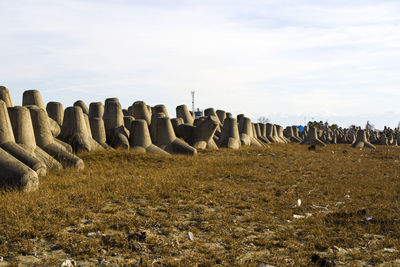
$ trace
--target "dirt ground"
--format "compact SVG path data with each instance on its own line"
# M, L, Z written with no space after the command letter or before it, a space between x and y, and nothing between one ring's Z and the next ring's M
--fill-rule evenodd
M41 177L39 190L28 194L14 191L1 191L0 216L0 266L74 266L241 266L400 266L400 166L400 147L379 146L376 150L354 149L347 145L330 145L310 152L305 145L283 144L260 149L250 148L236 150L205 151L194 157L139 154L128 151L119 151L82 154L86 167L84 171L65 170Z

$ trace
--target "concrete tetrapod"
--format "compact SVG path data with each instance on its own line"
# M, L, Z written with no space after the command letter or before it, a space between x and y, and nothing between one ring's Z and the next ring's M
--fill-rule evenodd
M223 124L219 119L217 114L214 108L208 108L204 110L204 117L211 116L217 121L218 121L218 125L214 135L214 138L215 142L219 142L219 140L221 136L221 132L222 132L221 128Z
M204 118L195 126L190 125L181 123L177 127L176 132L178 136L182 138L192 146L197 149L219 149L215 142L213 138L215 132L218 126L219 122L215 118L215 116L208 116ZM182 120L180 117L178 120Z
M0 100L3 100L5 103L7 107L13 107L12 99L11 98L8 88L4 87L5 86L0 86Z
M218 147L215 142L213 138L214 135L219 126L219 121L214 117L216 116L207 116L206 119L199 123L194 130L193 138L192 139L190 144L197 149L218 149Z
M241 117L239 123L239 130L241 145L244 146L257 146L259 147L264 146L258 140L254 138L252 124L250 119L246 117Z
M284 135L284 131L283 127L279 125L275 125L276 127L277 134L280 139L285 143L289 143L291 141L287 139Z
M221 124L223 124L224 121L227 116L226 117L226 112L223 110L216 110L216 113Z
M356 142L355 142L350 146L357 148L363 148L364 146L370 148L375 149L376 147L370 143L367 139L365 130L358 130L357 133Z
M125 116L123 117L124 121L124 125L126 129L130 130L131 128L131 124L133 120L134 120L136 119L132 116Z
M16 106L14 107L8 108L9 117L11 122L12 127L16 143L22 147L29 152L34 154L38 160L44 163L48 169L62 169L62 165L56 160L42 149L36 145L35 137L30 114L29 110L26 107Z
M302 139L302 137L301 139L299 132L299 128L296 126L292 126L292 130L294 137L300 140L301 143Z
M325 146L327 145L318 138L317 130L315 127L311 126L310 126L308 130L308 133L306 137L301 143L303 145L312 145Z
M157 126L156 121L157 118L164 118L165 116L165 114L163 113L152 113L151 120L151 125L150 123L149 128L151 139L155 145L154 139L155 140L156 136L155 138L156 130Z
M186 105L183 104L176 107L176 117L178 118L182 118L184 123L186 124L193 125L194 120L191 113L190 112Z
M26 90L28 91L24 91L22 105L24 106L35 105L39 107L40 108L45 109L45 106L43 100L39 91L37 90ZM47 111L46 110L47 120L48 118L50 128L53 136L56 137L60 134L61 130L61 128L59 124L54 120L47 115Z
M136 119L131 122L131 128L130 130L131 134L129 138L130 146L131 149L141 152L144 152L158 154L164 154L168 155L170 154L159 147L153 144L152 143L149 132L147 122L144 120L140 119Z
M134 117L136 119L141 119L145 120L148 125L152 124L151 123L151 116L152 118L151 112L150 112L148 107L144 101L137 101L133 103L133 104L128 110L130 115Z
M73 105L74 106L80 107L82 110L84 114L89 115L89 110L87 106L82 100L80 100L76 101Z
M197 154L197 150L182 140L177 138L174 132L173 127L171 121L168 117L153 117L152 121L152 125L154 124L153 128L154 134L153 132L154 139L153 141L155 145L172 154L178 154L195 155Z
M224 121L221 134L221 138L219 139L218 146L221 147L229 148L234 149L238 149L241 147L241 143L239 133L237 121L233 118L231 118L227 117Z
M34 154L27 150L22 147L15 142L15 140L12 127L5 102L0 99L0 147L15 158L20 161L28 167L35 171L40 176L46 174L46 165L36 158Z
M294 129L290 126L287 126L285 130L284 131L284 136L292 142L296 143L300 143L301 142L300 138L297 138L294 133L293 130Z
M129 149L129 141L128 139L129 135L128 130L124 127L124 123L122 109L118 99L116 98L108 98L105 102L104 113L103 118L105 127L107 144L108 143L114 148L118 148Z
M258 124L254 124L256 135L258 140L264 143L264 144L268 144L272 143L265 137L265 127L262 126L265 124L261 123L256 123Z
M385 132L383 132L380 137L378 144L381 145L387 145L389 144L388 139Z
M97 150L102 148L92 137L90 131L90 127L88 130L88 123L84 113L80 106L75 106L73 107L69 107L65 110L64 121L60 136L60 139L70 144L76 153L81 152L87 152Z
M70 152L59 142L52 135L47 117L47 112L43 109L36 106L28 106L31 116L32 123L34 131L36 143L40 147L63 165L63 167L71 167L75 168L79 170L84 168L84 164L82 160L78 157L74 155Z
M0 186L4 188L16 188L25 191L32 191L38 188L39 182L37 173L28 167L20 161L6 152L6 151L0 148Z
M103 118L104 114L104 105L100 102L91 102L89 106L89 118Z
M267 123L266 125L265 123L266 138L272 143L281 143L282 141L277 137L276 133L276 129L275 125L271 124L272 123Z
M64 114L64 110L63 105L59 102L48 102L46 106L46 110L48 114L49 117L58 123L58 124L61 128L63 124Z
M164 106L166 105L160 104L156 105L153 108L153 113L163 113L165 116L166 117L170 118L169 117L166 107Z
M106 135L104 123L103 119L104 111L104 105L100 102L92 102L89 106L89 121L92 138L98 142L103 148L108 149L110 148L108 144L106 142Z

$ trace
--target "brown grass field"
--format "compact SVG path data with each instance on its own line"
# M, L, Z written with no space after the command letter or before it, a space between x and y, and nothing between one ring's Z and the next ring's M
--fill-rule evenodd
M376 150L352 148L348 145L332 145L312 151L301 145L287 144L260 149L249 148L238 150L205 151L194 157L139 154L129 151L99 152L79 155L85 160L86 168L80 172L72 170L51 173L41 179L40 190L30 193L12 191L1 191L0 214L0 254L4 259L0 266L19 265L58 266L68 258L83 266L226 266L311 266L380 266L400 266L400 147L379 146ZM193 234L194 239L189 238L189 232Z

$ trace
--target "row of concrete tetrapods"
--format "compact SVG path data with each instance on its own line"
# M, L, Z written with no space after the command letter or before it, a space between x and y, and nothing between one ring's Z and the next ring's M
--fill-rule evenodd
M264 147L271 143L284 143L295 142L303 144L324 146L328 143L350 143L355 147L375 147L369 140L374 140L379 144L397 144L399 140L399 132L384 128L384 132L365 131L358 128L348 129L323 130L311 127L300 133L296 126L289 126L285 129L281 126L268 123L252 123L250 119L241 114L234 118L231 113L211 108L204 110L204 116L195 119L194 114L184 105L176 106L176 118L171 120L164 105L148 106L144 101L136 101L127 110L122 108L117 98L106 98L104 105L100 102L90 103L89 108L80 100L64 110L63 105L59 102L50 102L45 106L39 91L29 90L23 93L22 106L14 106L7 88L0 85L0 186L8 188L16 188L27 191L36 189L39 184L39 176L45 175L49 170L67 168L84 169L84 162L74 153L108 149L131 149L142 152L164 154L177 154L196 155L198 149L212 149L225 148L238 149L243 146L251 146Z

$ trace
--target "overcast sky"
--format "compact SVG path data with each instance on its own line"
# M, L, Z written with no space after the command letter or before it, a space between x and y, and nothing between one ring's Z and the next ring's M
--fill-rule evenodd
M67 107L80 98L87 103L104 100L109 97L118 97L124 108L139 100L143 100L151 105L165 103L171 116L175 116L175 106L182 104L191 105L190 90L195 90L196 107L203 109L211 107L237 113L244 113L255 121L261 116L269 117L271 122L284 125L303 124L305 120L321 120L347 127L352 123L364 126L368 119L381 129L385 124L395 128L400 120L400 1L376 0L206 0L197 1L159 0L136 1L120 0L50 0L0 0L0 84L10 88L14 104L21 105L23 90L40 89L45 102L60 101Z

